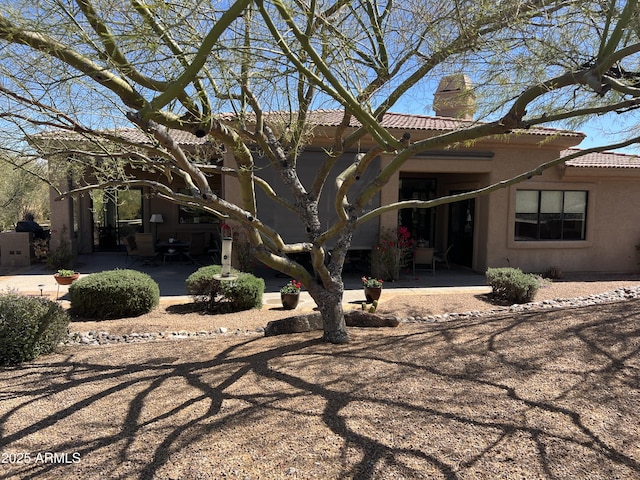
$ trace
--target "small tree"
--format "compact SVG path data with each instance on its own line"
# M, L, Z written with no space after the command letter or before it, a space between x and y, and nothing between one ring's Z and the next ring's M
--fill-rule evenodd
M58 245L53 249L49 251L47 258L47 264L52 270L69 269L73 267L74 260L70 243L65 235L66 229L66 225L63 225L62 230L62 234L60 237Z
M372 251L371 266L371 273L374 277L382 279L386 281L394 281L399 278L401 269L407 266L411 261L411 256L413 252L414 241L406 227L401 226L395 231L387 229L381 233L379 243L375 245Z

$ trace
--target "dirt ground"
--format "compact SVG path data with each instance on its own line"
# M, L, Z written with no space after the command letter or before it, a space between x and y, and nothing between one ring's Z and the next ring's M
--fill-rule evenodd
M640 473L640 303L639 299L603 305L432 323L405 324L389 329L350 329L351 343L339 346L320 343L318 332L268 338L250 330L292 312L270 309L226 316L180 315L165 306L147 317L100 323L100 331L155 331L226 327L233 333L206 338L98 346L71 346L18 368L0 370L0 478L79 479L107 478L138 479L418 479L638 479ZM382 307L399 315L436 313L494 308L484 298L471 295L383 298ZM597 293L621 286L614 283L569 282L542 289L536 300ZM93 321L72 324L78 331L93 328Z
M304 308L300 307L294 311L285 310L280 306L265 306L261 309L221 315L211 315L193 311L193 305L171 301L163 301L159 308L148 314L134 318L100 321L74 321L71 325L71 330L79 332L98 331L105 331L115 335L137 333L217 331L221 327L233 332L238 331L254 331L258 328L266 326L268 321L289 317L298 313L311 311L310 307ZM377 313L392 314L402 317L419 315L424 316L455 312L460 313L471 311L485 311L497 308L487 295L465 294L438 294L436 289L433 293L422 295L402 295L391 289L383 290ZM609 291L628 286L640 285L640 280L608 280L595 281L570 281L548 282L536 293L535 301L552 300L558 298L571 298ZM360 304L345 304L345 309L360 308Z

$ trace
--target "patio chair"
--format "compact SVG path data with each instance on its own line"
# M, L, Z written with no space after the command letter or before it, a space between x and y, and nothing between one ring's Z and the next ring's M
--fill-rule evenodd
M436 264L434 256L434 248L417 248L414 252L413 259L413 274L415 277L418 266L428 265L431 268L427 268L427 270L431 270L432 274L435 275L435 266Z
M152 262L157 255L154 245L153 236L151 233L135 233L135 240L136 246L135 255L139 257L144 260L144 264L148 264Z
M445 263L448 270L449 268L450 270L449 254L454 244L450 244L444 252L438 252L434 254L434 262Z
M134 235L129 235L124 238L124 244L126 249L126 253L127 257L126 258L125 265L128 265L129 261L129 258L132 258L132 264L138 256L137 253L137 247Z

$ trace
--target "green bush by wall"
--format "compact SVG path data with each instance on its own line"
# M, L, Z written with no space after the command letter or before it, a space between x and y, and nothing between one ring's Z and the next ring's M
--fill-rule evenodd
M233 312L262 307L262 300L265 287L264 280L248 273L236 271L231 273L238 278L232 281L218 280L213 277L221 273L221 265L211 265L199 269L187 278L186 283L187 292L197 301L205 302L208 310L217 313Z
M16 294L0 295L0 365L5 366L16 365L36 358L40 355L52 352L56 347L68 334L69 315L58 303L41 297L29 297Z
M507 267L502 268L490 268L486 270L486 275L488 283L492 288L494 297L512 303L527 303L533 300L540 286L540 281L536 275L523 273L520 269Z
M72 314L85 318L100 319L111 319L138 316L149 312L159 305L160 292L158 284L147 274L135 270L121 269L115 269L91 274L76 281L68 288Z

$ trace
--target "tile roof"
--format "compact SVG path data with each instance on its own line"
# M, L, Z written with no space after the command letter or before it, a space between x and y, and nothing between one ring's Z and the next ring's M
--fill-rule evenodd
M200 138L187 131L173 129L169 129L172 138L180 145L202 145L210 141L206 137ZM150 144L152 143L147 135L139 129L132 128L117 129L117 134L126 140L135 143L141 143Z
M614 169L631 168L640 168L640 156L615 152L601 152L599 153L591 153L565 162L566 166L585 168L610 168ZM562 154L571 154L580 151L577 149L567 149Z
M120 128L112 130L105 130L103 133L119 137L125 141L137 144L141 144L150 145L154 143L147 134L136 128ZM71 131L57 130L44 132L33 137L36 139L41 139L59 141L81 141L86 138L83 134ZM170 129L170 132L175 141L181 145L202 145L211 141L205 137L199 138L188 132L180 130Z
M381 124L384 128L412 130L437 131L447 131L483 124L483 122L459 119L455 118L391 112L387 112L383 116ZM344 114L344 110L326 110L321 109L310 112L310 120L314 125L334 127L340 125ZM585 137L582 133L572 131L540 127L533 127L527 130L519 130L519 132L534 135L552 136L557 135L579 137ZM284 121L291 117L290 112L268 112L268 116L281 116ZM355 128L362 126L358 120L353 116L350 120L350 126ZM233 120L233 114L222 114L221 119L228 121Z
M483 123L454 118L389 112L384 114L381 122L382 128L408 130L435 131L449 131ZM309 120L312 124L317 126L336 127L341 125L344 112L343 110L320 110L311 111ZM129 142L149 145L153 143L145 133L136 128L120 128L113 130L107 130L103 132L120 137ZM210 141L207 137L199 138L188 132L180 130L170 129L171 136L182 146L196 146L205 144ZM584 137L582 133L551 128L534 127L527 130L520 130L520 132L532 135L552 136L557 135L579 137ZM82 134L68 131L49 131L37 135L36 138L63 141L77 141L83 138ZM289 122L292 116L291 112L283 112L274 111L265 114L273 119L279 117L282 122ZM236 115L232 113L222 113L217 117L224 122L232 122ZM360 122L352 116L350 120L350 126L356 128L361 126Z

